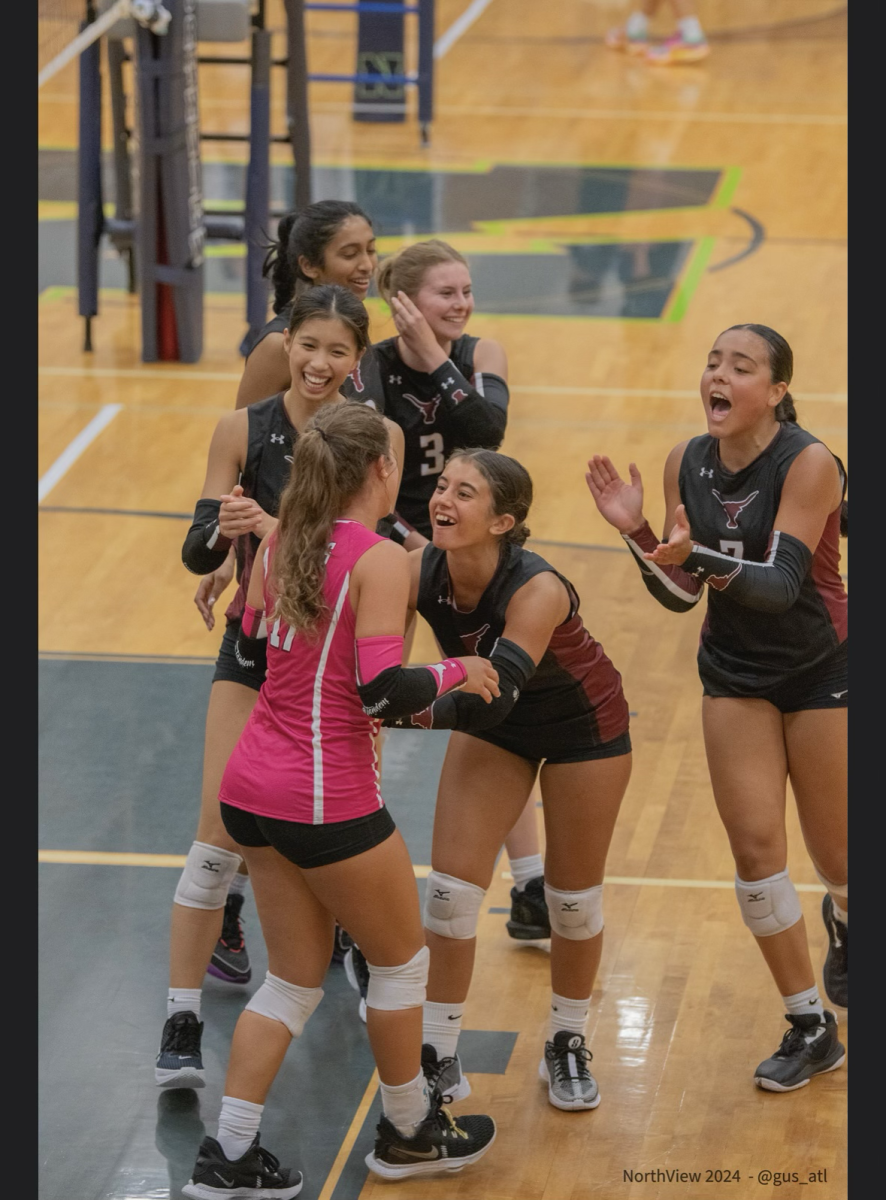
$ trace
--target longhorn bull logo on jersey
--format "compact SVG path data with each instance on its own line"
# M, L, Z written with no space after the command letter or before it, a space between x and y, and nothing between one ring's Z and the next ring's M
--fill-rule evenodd
M434 423L436 412L442 398L439 394L428 401L423 401L408 393L403 393L403 398L408 401L423 413L423 424L430 424Z
M357 393L361 393L366 389L363 380L362 382L361 367L359 360L353 369L349 374L349 377L352 381L354 389Z
M716 489L711 489L714 496L718 501L726 512L727 518L726 529L738 529L738 518L741 513L759 494L759 489L753 492L743 500L735 501L724 501Z
M489 623L486 623L478 630L472 633L459 635L464 646L470 655L477 655L479 643L484 635L490 628Z
M725 590L728 585L742 570L743 563L739 560L736 564L735 568L728 575L708 575L705 580L708 586L720 591Z

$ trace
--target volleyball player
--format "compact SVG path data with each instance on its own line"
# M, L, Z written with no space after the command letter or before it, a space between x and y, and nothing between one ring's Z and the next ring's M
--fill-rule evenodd
M495 1139L495 1123L486 1116L452 1118L426 1084L421 1065L421 1018L428 968L413 870L405 844L380 796L374 742L379 713L406 714L459 687L485 706L498 694L496 674L486 659L458 657L411 670L400 665L410 572L405 551L374 531L396 500L399 470L385 422L366 405L326 405L310 420L294 448L291 478L280 500L279 525L260 544L237 640L238 661L265 683L223 774L219 793L224 824L248 862L269 960L267 977L242 1013L235 1030L216 1138L205 1137L184 1195L205 1200L218 1196L293 1198L303 1182L260 1145L259 1127L266 1096L293 1037L299 1037L322 997L336 914L365 948L370 974L367 1027L378 1069L384 1114L367 1165L385 1179L458 1170L482 1157Z
M716 805L730 841L736 868L735 888L742 918L755 937L782 998L789 1026L778 1049L757 1067L754 1081L765 1090L786 1091L805 1086L815 1074L834 1070L845 1061L834 1013L823 1008L810 959L805 925L797 894L787 873L786 782L790 777L807 851L826 890L822 910L830 942L823 974L826 995L835 1006L848 1005L847 732L847 597L839 571L839 545L846 479L842 464L819 440L799 426L789 390L794 358L786 340L767 326L748 324L730 327L715 340L702 375L701 394L709 432L676 445L665 463L666 541L660 543L643 516L643 484L634 463L626 484L607 457L596 454L588 465L587 483L600 512L624 537L640 567L647 590L668 609L682 613L697 604L707 583L708 607L698 652L705 743Z
M642 0L641 4L630 13L624 26L611 29L605 37L605 45L611 49L642 56L652 65L674 65L698 62L710 55L710 47L698 18L695 0L668 0L674 15L676 26L674 33L662 43L652 44L649 35L649 22L661 6L661 0Z
M470 1095L470 1084L462 1074L457 1047L474 961L478 918L500 847L524 805L539 771L546 836L544 889L551 928L551 1002L549 1028L539 1067L551 1105L564 1110L592 1110L601 1100L585 1039L591 995L603 943L602 888L607 851L631 768L629 714L618 671L582 624L575 588L541 557L523 547L533 486L525 469L511 457L481 449L457 450L437 478L430 504L433 544L411 554L410 608L425 617L445 655L472 653L488 656L499 675L500 696L483 707L461 693L440 698L422 713L395 722L407 728L452 729L439 782L424 919L431 964L423 1029L423 1064L429 1080L455 1101Z
M196 836L175 894L170 937L170 984L165 1025L155 1071L156 1081L162 1087L202 1087L204 1083L200 1043L202 1027L200 1017L202 981L221 931L228 890L237 875L241 855L222 823L218 802L218 786L225 763L255 703L261 679L239 660L236 645L255 551L261 539L275 526L278 499L289 477L293 446L307 422L324 404L345 402L338 389L368 344L369 319L363 304L340 285L323 285L305 292L293 305L284 341L288 352L292 383L287 391L224 416L218 423L210 446L205 484L181 553L186 566L196 573L210 573L224 561L235 538L243 538L245 559L238 589L226 613L226 625L211 688L206 721L201 808ZM397 457L402 462L402 432L388 422Z

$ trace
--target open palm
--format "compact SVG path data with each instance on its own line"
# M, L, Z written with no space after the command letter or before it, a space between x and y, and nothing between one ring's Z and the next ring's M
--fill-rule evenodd
M590 491L601 514L612 525L622 533L629 533L637 529L643 522L643 486L639 471L634 463L629 464L631 482L627 483L623 480L609 458L604 455L594 455L588 462L588 470L585 477Z

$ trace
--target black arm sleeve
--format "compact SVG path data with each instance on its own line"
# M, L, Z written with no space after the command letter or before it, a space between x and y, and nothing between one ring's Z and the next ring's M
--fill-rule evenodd
M383 721L385 725L431 729L453 729L466 732L480 731L497 725L507 717L519 698L520 692L535 672L536 666L531 657L517 644L505 638L499 638L489 658L498 674L500 695L487 704L480 695L451 692L435 701L427 708L408 717Z
M503 439L506 427L509 392L506 382L497 375L478 372L475 376L480 387L473 386L451 361L448 360L428 376L441 397L441 409L451 421L453 431L462 445L497 448Z
M772 535L766 562L748 562L695 544L684 564L685 569L718 591L725 592L739 604L764 612L783 613L789 610L797 600L803 582L810 568L813 556L806 544L789 534L775 530Z
M439 678L433 670L425 666L410 668L392 666L382 671L367 683L357 682L357 689L365 713L372 717L384 717L384 724L396 724L407 715L426 709L437 698Z
M629 535L622 534L640 569L646 588L657 601L670 611L685 612L694 607L703 592L701 581L681 567L672 566L662 567L644 558L642 553L652 551L660 544L647 521L640 529Z
M193 522L186 536L182 549L182 561L190 572L200 575L206 575L222 566L227 557L232 542L220 534L218 519L221 505L220 500L200 499L197 503Z
M409 534L415 531L414 527L395 510L377 522L376 532L381 536L386 537L400 545L404 545Z

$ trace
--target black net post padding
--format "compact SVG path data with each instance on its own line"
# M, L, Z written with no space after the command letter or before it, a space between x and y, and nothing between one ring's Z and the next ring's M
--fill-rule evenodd
M85 318L84 351L92 351L91 320L98 312L99 249L103 227L101 164L101 99L100 38L96 40L79 55L78 202L77 227L77 250L78 314ZM81 31L96 19L94 8L90 3Z
M128 57L122 39L107 38L107 59L113 135L114 195L115 220L118 224L107 228L115 247L127 263L129 293L136 293L135 251L133 235L122 232L134 217L130 144L130 132L126 124L126 101L123 72L123 65Z
M404 122L406 117L405 84L386 82L387 76L405 76L404 33L404 12L379 11L359 5L358 10L358 39L355 72L358 76L371 76L371 80L355 81L353 97L353 119L362 122Z
M138 24L135 37L140 126L140 192L138 239L142 326L142 361L165 360L198 362L202 353L203 321L204 227L197 86L196 0L163 0L172 16L167 32L160 37Z
M293 153L295 173L293 207L300 210L312 202L311 160L311 148L308 103L308 79L304 17L304 0L285 0L287 23L287 113L288 131Z
M246 243L246 318L249 329L246 338L253 338L267 321L268 283L261 273L269 234L270 190L270 104L271 34L269 30L254 26L252 32L252 58L251 63L249 160L247 169L244 226L244 236Z
M417 0L419 7L418 20L418 118L422 143L428 144L430 136L430 127L433 117L433 98L434 64L433 54L434 40L434 0Z

